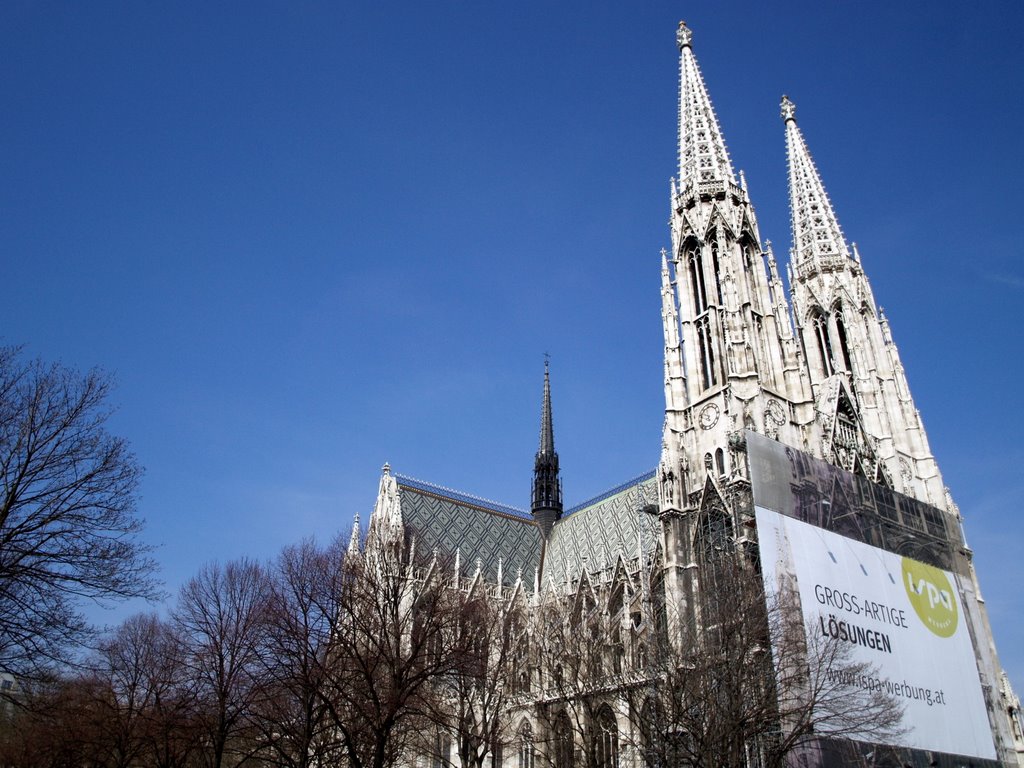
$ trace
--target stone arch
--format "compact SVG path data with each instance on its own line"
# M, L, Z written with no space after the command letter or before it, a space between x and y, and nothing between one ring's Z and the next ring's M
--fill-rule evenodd
M592 740L593 759L592 763L595 768L618 768L619 762L619 731L617 719L610 706L606 703L599 708L594 718Z

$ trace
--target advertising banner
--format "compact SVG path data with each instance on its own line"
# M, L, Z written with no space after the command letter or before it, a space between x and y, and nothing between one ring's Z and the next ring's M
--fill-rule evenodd
M810 647L820 647L822 641L849 644L849 660L858 670L840 681L844 686L883 691L905 705L903 731L890 746L915 748L995 760L996 756L967 619L960 598L956 577L952 572L890 552L756 505L755 510L764 584L768 594L796 591ZM844 675L840 667L829 674Z

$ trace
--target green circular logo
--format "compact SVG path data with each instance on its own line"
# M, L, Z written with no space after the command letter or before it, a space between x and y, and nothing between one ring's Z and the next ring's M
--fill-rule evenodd
M901 559L904 586L914 610L925 626L936 635L943 638L951 637L955 633L958 623L958 611L956 599L948 578L942 570L909 558L905 557Z

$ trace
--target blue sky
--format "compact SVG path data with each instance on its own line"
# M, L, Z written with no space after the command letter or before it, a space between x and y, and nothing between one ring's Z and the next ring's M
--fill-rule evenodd
M381 466L516 506L527 506L539 414L544 351L551 354L556 436L568 504L579 502L656 464L662 419L659 248L668 245L668 180L675 170L676 22L685 17L736 168L744 168L764 236L784 258L789 246L784 134L777 101L788 93L848 238L857 242L877 299L886 309L939 465L963 512L1001 655L1019 691L1024 691L1024 606L1020 597L1024 450L1021 446L1019 305L1024 289L1020 233L1024 56L1018 40L1024 9L1020 3L666 3L58 3L11 0L0 5L0 241L4 295L0 308L1 338L44 358L117 374L115 430L129 439L147 471L140 504L170 592L207 560L272 556L284 544L312 534L324 540L371 510Z

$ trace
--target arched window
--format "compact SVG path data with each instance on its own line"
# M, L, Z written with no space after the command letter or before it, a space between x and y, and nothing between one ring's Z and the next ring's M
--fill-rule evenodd
M621 674L623 670L624 648L621 639L620 631L617 629L612 633L611 644L612 668L613 674Z
M609 616L614 620L622 610L624 602L624 589L621 584L616 586L609 601Z
M741 243L742 260L744 269L748 273L752 270L753 260L753 248L751 242L745 235Z
M446 733L438 732L435 743L435 753L431 762L433 768L445 768L451 764L452 741L450 735Z
M518 761L518 768L535 768L535 763L536 755L534 746L533 731L531 725L527 720L523 720L519 730Z
M701 382L704 389L717 385L717 377L714 345L710 327L709 316L705 315L695 321L697 339Z
M604 676L603 644L601 642L600 634L596 626L592 626L589 633L588 652L588 674L591 680L596 680Z
M712 262L718 306L724 305L721 284L721 270L720 272L718 235L717 231L711 233L711 248Z
M826 316L821 311L816 311L812 317L812 324L813 332L817 341L819 351L825 376L831 376L835 371L835 366L827 320Z
M724 455L724 451L721 447L715 450L715 462L718 474L723 477L726 475L726 471Z
M852 373L852 368L851 357L847 333L845 326L844 315L840 309L834 313L836 330L843 364L846 371Z
M692 242L685 248L684 256L687 266L691 287L695 312L700 315L707 307L707 298L701 249L698 243Z
M571 768L574 764L574 744L572 723L568 715L563 710L556 719L554 730L555 740L555 751L554 760L555 768Z
M661 725L659 714L652 698L647 698L641 709L639 727L643 765L647 768L654 768L662 764L658 748L658 732Z
M702 512L697 533L697 545L696 550L705 562L712 563L724 558L732 549L732 526L726 511L717 503L706 506Z
M752 313L752 324L755 348L758 356L758 363L765 377L770 378L773 376L773 356L770 351L768 344L762 316L756 313Z
M647 651L646 647L642 642L637 647L635 659L635 665L638 670L642 670L646 668L647 664Z
M657 641L663 644L668 642L668 617L665 585L663 577L659 574L652 580L650 598L654 632Z
M518 688L519 692L525 693L530 691L530 675L528 669L521 669L518 676Z
M604 705L599 710L595 719L594 728L594 739L593 743L594 755L593 765L597 768L618 768L618 732L616 720L614 714L608 705Z

